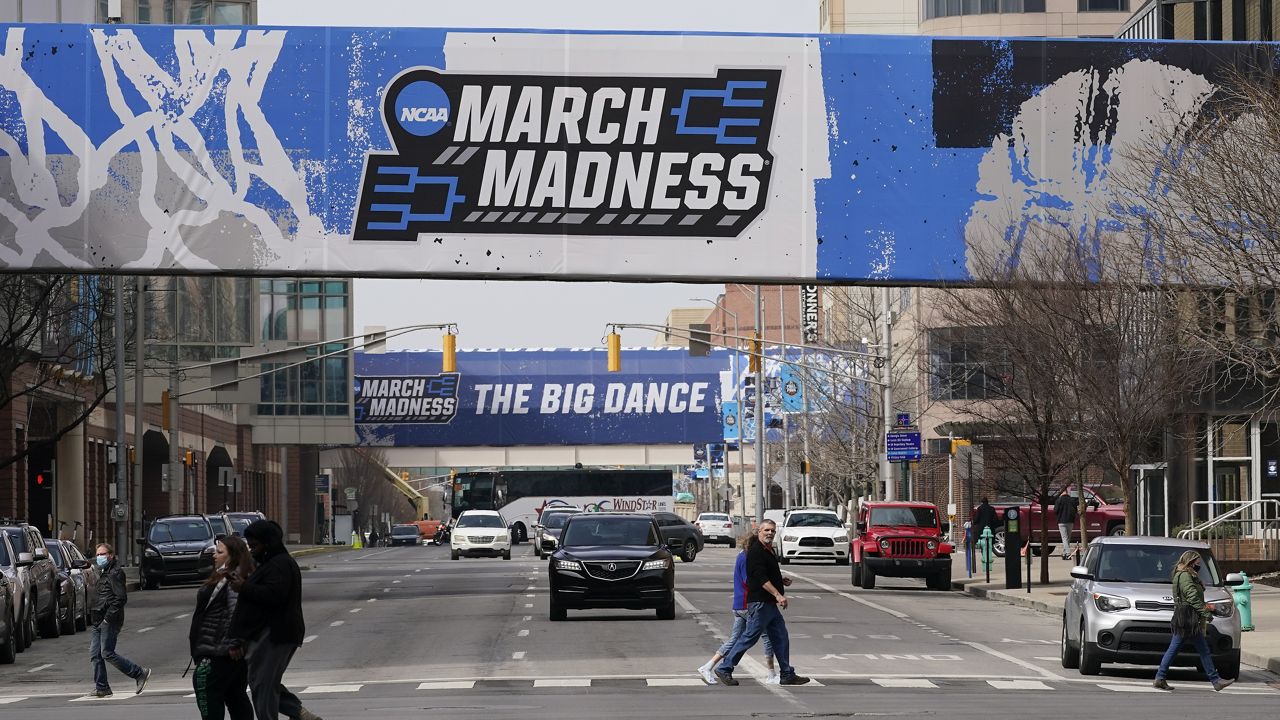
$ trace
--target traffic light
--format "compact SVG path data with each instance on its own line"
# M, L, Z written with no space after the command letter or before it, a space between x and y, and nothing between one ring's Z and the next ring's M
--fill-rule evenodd
M36 476L36 485L39 490L51 491L53 489L54 477L52 470L40 470Z
M711 350L710 337L710 324L702 323L696 323L688 325L690 334L688 347L690 357L705 357L709 355Z
M411 474L407 471L401 471L400 476L403 483L408 483Z
M761 371L762 365L762 344L759 332L756 332L749 344L749 371L753 373L757 373Z
M442 372L447 373L451 373L456 372L456 342L457 338L456 334L450 333L443 334L442 343L443 356L442 359Z
M607 368L608 372L621 372L621 359L620 355L621 349L621 338L619 334L615 332L610 332L607 336Z
M806 475L810 473L810 465L809 461L802 459L800 462L800 474Z
M194 462L194 455L193 451L188 450L184 452L183 459L183 464L188 467L192 467Z

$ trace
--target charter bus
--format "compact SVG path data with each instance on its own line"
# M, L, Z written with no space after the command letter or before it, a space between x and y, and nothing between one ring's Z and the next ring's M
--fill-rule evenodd
M544 507L559 505L577 506L587 511L625 511L640 512L673 511L673 474L668 470L616 469L565 469L561 470L500 470L463 472L456 475L453 482L452 514L455 519L466 510L482 509L500 511L513 528L515 543L527 540Z

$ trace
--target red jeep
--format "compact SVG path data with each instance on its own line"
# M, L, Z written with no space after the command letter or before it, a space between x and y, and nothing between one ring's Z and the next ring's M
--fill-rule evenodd
M851 540L852 584L865 589L874 589L876 576L925 578L930 589L947 590L951 589L951 555L954 546L944 540L948 524L940 522L941 513L934 504L919 502L866 502L859 509L856 527L857 535Z

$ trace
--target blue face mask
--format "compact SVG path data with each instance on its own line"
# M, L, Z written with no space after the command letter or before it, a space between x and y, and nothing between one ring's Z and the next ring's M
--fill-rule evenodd
M108 565L109 559L107 556L96 556L95 559L96 563L99 568L104 568Z

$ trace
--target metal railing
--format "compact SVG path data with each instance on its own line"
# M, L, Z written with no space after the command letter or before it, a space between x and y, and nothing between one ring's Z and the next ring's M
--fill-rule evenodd
M1203 516L1207 518L1179 532L1178 538L1208 542L1213 546L1219 559L1242 559L1244 548L1254 544L1260 546L1260 560L1273 560L1277 558L1277 550L1280 546L1280 499L1257 499L1245 501L1193 501L1192 506L1192 517Z

